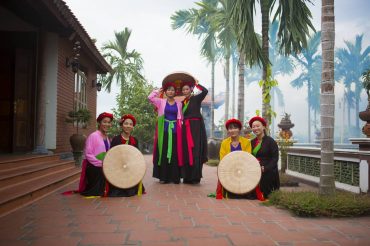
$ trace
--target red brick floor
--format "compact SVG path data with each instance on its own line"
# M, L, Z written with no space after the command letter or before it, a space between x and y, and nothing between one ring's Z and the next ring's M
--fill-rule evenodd
M0 245L76 245L80 246L95 245L112 245L187 246L198 245L202 246L235 245L300 245L304 246L313 245L370 245L370 217L339 219L317 218L302 218L294 217L286 211L271 207L261 206L258 201L244 200L216 200L206 195L215 190L216 182L216 168L204 166L204 177L200 185L172 184L161 184L151 177L151 156L146 156L148 165L147 174L144 180L147 194L141 197L121 198L98 198L88 199L76 194L68 196L60 195L62 191L73 189L77 187L77 183L64 188L33 204L10 214L0 219Z

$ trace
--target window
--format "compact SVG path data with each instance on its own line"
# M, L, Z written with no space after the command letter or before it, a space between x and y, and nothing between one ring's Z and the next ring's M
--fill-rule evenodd
M85 73L79 70L77 71L79 72L75 73L75 81L74 100L74 110L85 109L87 108L87 103L86 86L87 84L86 83L87 81Z

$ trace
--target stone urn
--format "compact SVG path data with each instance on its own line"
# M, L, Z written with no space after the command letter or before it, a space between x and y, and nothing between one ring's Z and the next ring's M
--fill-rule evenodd
M359 117L361 120L366 122L362 129L363 134L365 134L369 139L370 135L370 112L369 105L368 107L365 111L359 112Z
M361 120L366 122L367 123L363 126L362 131L369 139L370 135L370 68L368 68L362 75L363 85L368 97L368 103L367 107L365 111L359 112L359 117Z
M82 160L82 156L86 140L86 136L81 134L73 134L70 138L70 142L72 149L73 154L76 166L81 166Z
M294 127L294 125L291 121L290 119L290 115L286 113L285 114L278 125L278 126L281 130L279 134L281 138L286 139L290 139L292 136L293 135L290 129Z

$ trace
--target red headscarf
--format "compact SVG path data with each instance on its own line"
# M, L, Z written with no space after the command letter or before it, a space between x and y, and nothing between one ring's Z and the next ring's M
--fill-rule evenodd
M124 124L122 123L127 119L131 119L133 123L133 126L137 125L136 124L136 120L134 116L130 114L126 114L122 116L120 120L120 124Z
M173 86L176 92L176 84L173 82L167 82L167 83L163 85L163 91L165 91L170 87L172 86L172 88Z
M112 121L114 117L113 118L113 114L105 112L104 112L100 114L99 115L97 118L97 122L100 122L102 119L107 117L111 119Z
M181 85L181 89L185 86L189 86L191 90L193 90L195 85L193 82L183 82Z
M262 125L266 127L267 125L266 120L263 118L259 116L254 116L256 117L251 118L249 122L249 125L251 128L254 121L258 121L262 123Z
M225 124L226 129L228 129L228 126L232 123L234 123L238 125L240 130L242 128L242 124L241 121L237 120L239 119L232 118L232 119L227 120Z

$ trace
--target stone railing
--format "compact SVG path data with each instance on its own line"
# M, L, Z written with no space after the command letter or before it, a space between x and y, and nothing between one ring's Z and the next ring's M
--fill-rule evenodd
M367 192L369 191L369 169L367 163L364 166L361 160L360 151L353 149L334 149L334 166L335 184L337 188L349 191L356 193ZM310 147L298 147L292 146L287 152L287 168L286 173L293 176L319 184L320 170L320 148Z

